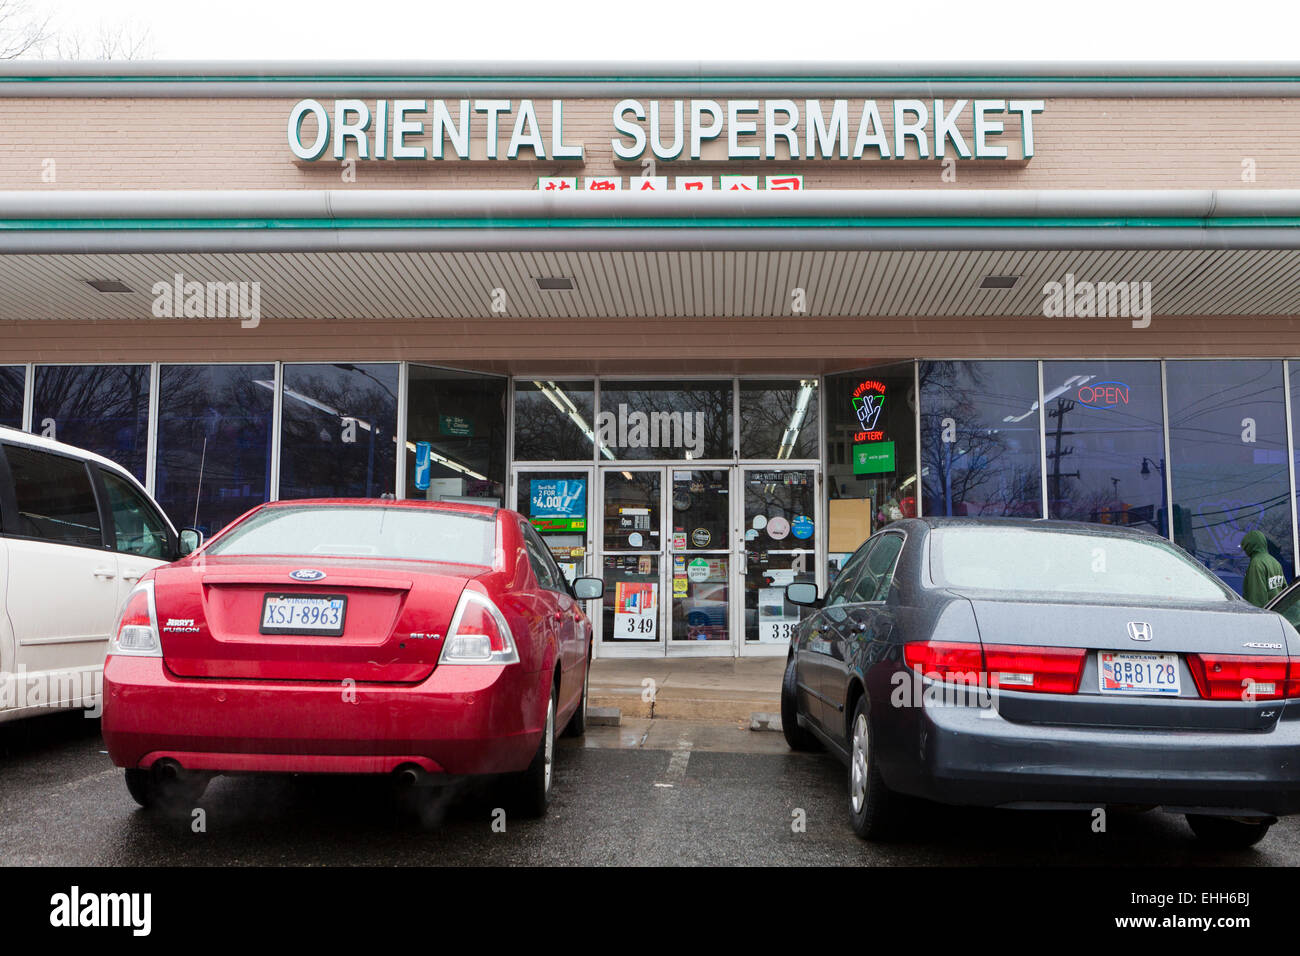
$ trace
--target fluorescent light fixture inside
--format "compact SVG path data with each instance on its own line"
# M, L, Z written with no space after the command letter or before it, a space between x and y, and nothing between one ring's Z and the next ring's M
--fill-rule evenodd
M987 289L1000 289L1013 288L1020 276L998 275L988 275L983 278L980 284L980 288Z
M571 277L563 276L535 277L536 284L539 290L548 291L567 291L574 289L574 281Z
M93 279L91 280L86 280L89 285L97 291L103 293L131 293L133 290L119 279Z

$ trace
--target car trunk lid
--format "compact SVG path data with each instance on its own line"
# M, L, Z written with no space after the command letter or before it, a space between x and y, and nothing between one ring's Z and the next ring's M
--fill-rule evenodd
M469 566L401 561L314 560L308 569L296 569L280 557L212 557L197 563L160 569L155 587L162 652L168 668L179 676L200 678L418 683L434 670L453 611L467 581L486 570ZM340 627L326 610L318 613L311 608L329 608L332 603L341 609ZM320 572L319 578L312 574L290 577L293 570ZM268 598L277 608L267 617Z
M1286 661L1287 648L1275 615L1255 613L1229 601L1222 605L1146 604L1139 606L1100 599L1071 601L1015 600L961 591L971 602L986 655L989 644L1085 649L1082 677L1076 694L1021 693L1003 686L997 704L1001 717L1017 722L1202 730L1258 730L1270 728L1281 712L1281 700L1252 700L1244 687L1241 699L1205 700L1199 693L1190 655L1240 655ZM1122 667L1127 660L1138 666L1172 664L1177 675L1177 694L1169 691L1142 693L1102 691L1102 678L1107 664Z

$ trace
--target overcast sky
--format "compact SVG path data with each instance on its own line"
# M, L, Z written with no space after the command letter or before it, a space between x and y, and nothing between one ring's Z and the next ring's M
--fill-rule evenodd
M535 0L185 0L27 0L35 6L54 11L58 24L89 29L100 21L131 22L149 32L153 56L162 59L606 59L845 60L868 61L925 60L1300 60L1300 4L1295 0L1240 0L1236 2L1129 0L890 0L617 0Z

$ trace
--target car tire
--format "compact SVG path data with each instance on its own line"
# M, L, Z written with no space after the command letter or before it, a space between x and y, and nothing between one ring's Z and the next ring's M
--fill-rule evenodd
M142 808L168 810L189 809L201 798L207 787L210 777L206 774L189 774L181 776L164 776L158 772L157 768L148 770L136 768L125 769L125 780L128 791L132 797Z
M867 699L864 695L858 699L850 726L849 745L848 789L850 818L854 832L864 840L884 841L898 834L899 797L886 786L875 762Z
M794 751L809 752L822 749L820 743L812 733L798 724L796 664L793 655L789 661L783 677L781 692L781 702L780 713L783 733L789 747Z
M1251 822L1224 817L1194 814L1187 814L1186 819L1190 827L1198 839L1209 846L1222 849L1244 849L1255 845L1261 841L1270 829L1272 822Z
M578 706L565 728L563 735L567 737L580 737L584 735L587 725L587 716L589 692L589 682L591 666L591 660L589 656L585 664L581 698Z
M528 768L516 777L513 783L512 807L515 813L527 818L540 818L546 814L551 798L556 735L555 720L558 701L554 684L551 689L543 735L535 755Z

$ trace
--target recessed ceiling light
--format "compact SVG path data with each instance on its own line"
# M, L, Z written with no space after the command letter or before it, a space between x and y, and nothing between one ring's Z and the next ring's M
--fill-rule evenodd
M997 275L988 275L983 278L980 284L980 288L987 289L1001 289L1012 288L1016 283L1020 277L1019 276Z
M535 279L538 289L546 291L561 291L572 290L574 287L574 281L571 277L559 276L553 276L551 277L537 277Z
M93 280L86 280L89 285L97 291L103 293L131 293L133 290L121 281L116 279L95 279Z

